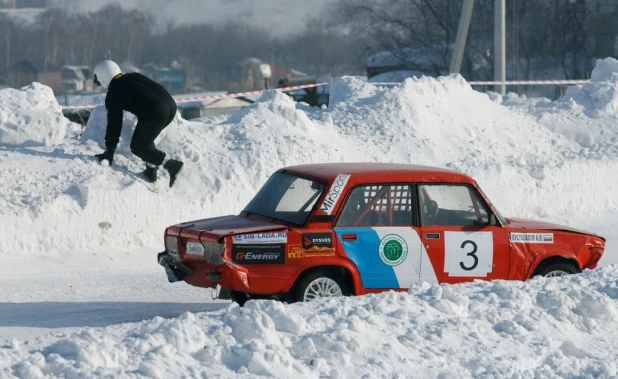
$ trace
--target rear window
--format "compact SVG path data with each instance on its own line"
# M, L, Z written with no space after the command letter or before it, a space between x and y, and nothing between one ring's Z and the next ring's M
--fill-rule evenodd
M257 194L243 210L247 214L254 214L270 218L274 221L283 221L303 226L324 191L325 185L318 181L297 176L281 173L274 173L267 181Z

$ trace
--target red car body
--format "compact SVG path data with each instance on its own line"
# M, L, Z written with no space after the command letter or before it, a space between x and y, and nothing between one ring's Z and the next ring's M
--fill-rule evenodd
M484 280L505 279L524 280L536 275L575 273L587 268L595 268L604 250L605 240L594 234L555 224L502 217L470 176L449 170L415 165L364 163L298 165L280 169L269 180L241 214L188 222L168 227L165 232L166 250L159 254L159 263L165 267L170 281L182 280L194 286L220 288L255 298L285 298L291 300L303 300L297 291L307 276L323 273L340 283L344 294L359 295L389 290L405 290L415 281L458 283L480 279Z

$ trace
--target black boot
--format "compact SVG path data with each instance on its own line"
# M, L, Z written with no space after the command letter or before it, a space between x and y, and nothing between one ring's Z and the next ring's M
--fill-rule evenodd
M180 172L181 171L183 166L183 162L178 160L170 159L164 164L164 168L169 172L170 178L169 187L171 188L176 180L177 176Z
M144 169L143 173L149 182L154 183L157 179L157 175L158 167L156 166L151 166L147 165L145 171Z

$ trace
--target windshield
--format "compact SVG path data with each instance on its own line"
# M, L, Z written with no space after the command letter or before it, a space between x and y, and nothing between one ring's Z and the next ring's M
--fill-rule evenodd
M271 218L275 221L279 220L298 225L304 225L319 198L320 198L325 188L324 184L318 181L282 173L274 173L242 212L249 214L254 214Z
M499 221L504 225L510 224L509 223L501 214L489 199L478 185L478 183L477 182L476 187L477 189L485 199L488 203L489 206L491 207Z

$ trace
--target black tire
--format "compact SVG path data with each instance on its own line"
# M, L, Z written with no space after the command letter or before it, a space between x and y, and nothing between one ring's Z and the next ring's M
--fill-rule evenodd
M322 279L329 290L327 291L334 293L329 296L319 296L315 298L316 300L320 298L328 297L349 296L350 294L347 284L341 276L335 272L327 270L316 270L300 277L295 284L290 292L289 297L290 302L296 302L313 301L305 299L305 294L311 285L315 293L320 291L316 291L320 286L313 282ZM336 296L335 287L329 288L333 284L328 281L334 282L338 287L340 294Z
M232 290L230 292L230 299L241 307L243 307L245 304L249 299L248 295L246 293L238 291Z
M531 277L539 276L546 277L551 277L567 275L578 274L582 272L578 267L571 263L565 262L556 262L554 263L540 264L535 270Z

